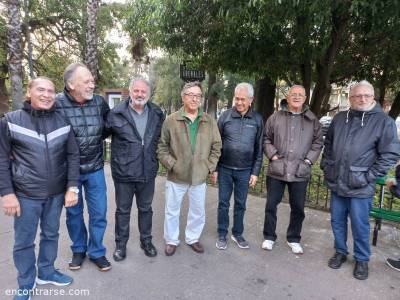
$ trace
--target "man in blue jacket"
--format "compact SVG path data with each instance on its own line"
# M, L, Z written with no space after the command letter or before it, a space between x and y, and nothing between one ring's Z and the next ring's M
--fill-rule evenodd
M31 290L35 287L35 277L38 284L53 284L59 286L66 286L72 282L72 278L56 270L54 264L57 256L60 218L62 206L69 207L76 205L78 200L77 193L77 188L79 176L79 150L71 126L54 110L55 96L55 86L47 77L38 77L28 83L27 99L22 109L8 113L0 120L0 194L2 198L4 214L14 217L14 244L13 253L14 263L17 269L19 289L15 299L30 299ZM35 241L39 220L41 230L39 252L37 261L35 255Z
M399 158L400 152L400 146L394 121L386 114L382 110L380 106L374 99L374 87L366 81L361 81L350 88L349 97L350 107L348 111L338 113L333 119L325 139L325 146L321 162L321 167L324 172L325 182L331 192L331 223L334 236L334 243L335 253L328 262L328 266L334 269L339 269L346 260L348 252L347 243L347 220L350 216L354 247L354 254L355 264L353 275L356 279L363 280L368 279L368 263L371 253L369 241L370 232L369 215L375 191L375 181L377 177L384 176L391 166L395 164Z
M120 261L126 258L126 245L129 238L130 216L133 199L135 195L138 211L138 226L140 234L140 245L146 256L153 257L157 255L156 249L152 242L152 203L155 185L155 179L158 169L158 162L156 153L158 141L160 137L162 125L165 118L163 113L157 105L149 101L151 91L150 84L144 77L132 78L129 88L129 98L121 103L110 112L107 123L107 129L111 131L112 136L111 153L111 169L114 182L116 202L115 223L115 237L116 247L113 257L115 261Z
M251 107L254 94L254 90L251 84L247 83L241 83L236 86L233 100L234 107L224 112L220 117L218 121L218 125L222 141L222 153L218 165L218 172L214 172L213 176L214 180L218 176L219 188L218 221L218 239L215 246L221 250L227 249L227 241L226 236L228 232L230 198L234 190L234 209L232 235L231 238L240 248L245 249L249 248L249 244L243 236L244 227L243 222L249 186L253 188L256 184L261 167L263 155L262 146L263 122L262 116L254 111Z

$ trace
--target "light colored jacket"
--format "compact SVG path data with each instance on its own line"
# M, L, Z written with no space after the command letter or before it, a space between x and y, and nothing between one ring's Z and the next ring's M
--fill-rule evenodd
M315 115L305 105L301 114L295 114L291 113L285 104L280 111L276 112L267 120L264 135L264 152L270 161L268 168L268 175L279 180L290 182L297 182L309 180L311 173L311 166L304 161L307 159L313 163L316 162L322 149L323 141L321 126ZM278 155L279 159L273 161L271 160L274 155Z
M198 185L205 182L209 173L215 171L221 151L222 144L220 135L216 121L210 115L203 113L199 122L196 140L196 146L193 154L189 138L189 131L185 119L182 115L183 108L182 109L168 116L163 125L157 151L159 161L167 168L167 179L177 183L187 183L191 185Z

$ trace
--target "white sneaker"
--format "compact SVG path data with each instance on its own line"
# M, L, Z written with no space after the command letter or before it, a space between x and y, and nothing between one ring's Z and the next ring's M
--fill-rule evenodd
M300 243L296 243L292 242L294 243L287 242L288 245L291 249L294 254L303 254L303 249Z
M275 241L269 240L264 240L264 243L263 241L261 248L262 246L262 249L266 250L271 251L275 243Z

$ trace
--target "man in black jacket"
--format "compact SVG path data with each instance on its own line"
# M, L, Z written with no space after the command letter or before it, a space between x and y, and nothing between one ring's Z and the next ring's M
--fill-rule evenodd
M71 249L73 254L69 267L72 271L80 268L87 253L90 259L102 272L111 269L111 263L105 258L106 249L103 244L103 238L107 223L106 217L107 205L106 185L103 167L103 139L105 135L105 122L109 109L108 105L101 96L93 94L95 83L92 75L85 65L78 63L74 63L65 68L64 74L65 90L56 96L57 109L71 124L79 146L80 157L79 201L76 206L67 209L66 220L69 235L72 241ZM87 231L84 221L83 212L84 204L83 200L82 187L84 191L89 217L89 227Z
M352 86L349 93L350 109L346 112L340 112L334 118L328 130L325 140L325 146L321 162L321 167L324 172L325 182L331 192L331 224L335 240L334 245L336 252L330 259L328 263L329 267L337 270L346 261L348 252L347 245L347 218L350 216L354 245L354 251L355 267L352 275L359 280L368 279L368 262L371 254L369 242L370 229L369 214L371 208L375 190L375 181L377 177L385 176L390 167L394 165L399 158L400 146L394 121L382 111L380 106L374 99L374 89L371 84L366 81L362 81Z
M141 247L147 256L152 257L157 256L157 251L151 241L152 217L152 203L158 166L156 152L163 122L165 118L163 113L157 105L148 101L150 96L150 83L142 77L132 79L129 88L129 98L121 103L109 113L107 127L112 132L111 157L111 168L114 181L116 201L115 226L115 237L116 247L113 257L115 261L120 261L126 258L126 245L129 238L130 216L133 199L135 195L138 211L138 226L140 234Z
M227 241L226 236L228 232L229 220L229 208L232 191L234 191L234 210L232 234L231 238L240 248L245 249L249 248L249 245L242 235L244 230L243 221L246 208L246 203L249 186L253 188L256 184L261 167L263 155L262 146L263 121L262 116L254 111L251 107L254 91L253 87L248 83L241 83L236 86L234 96L234 107L224 112L220 117L218 121L218 125L222 141L222 153L218 165L218 172L214 172L213 177L214 182L218 176L219 188L218 221L218 239L215 246L221 250L227 249Z
M61 273L54 268L54 263L57 256L60 217L63 204L68 208L78 203L77 188L79 176L79 150L71 126L54 110L55 94L55 86L47 77L38 77L28 83L27 100L22 109L8 113L0 120L0 194L2 198L4 213L9 216L14 216L14 225L15 237L13 252L14 262L18 272L19 289L15 299L30 299L30 290L34 287L35 281L39 284L51 283L61 287L70 284L73 279L69 276ZM37 276L36 273L35 240L39 219L41 228L39 253L37 261Z

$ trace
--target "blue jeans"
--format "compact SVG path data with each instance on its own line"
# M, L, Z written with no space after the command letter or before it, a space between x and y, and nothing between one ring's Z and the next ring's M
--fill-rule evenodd
M352 233L354 244L354 259L358 261L369 261L369 259L371 254L369 240L370 232L369 215L372 205L372 197L366 198L362 198L342 197L331 191L331 224L335 240L334 242L334 246L337 252L347 255L348 254L347 241L347 233L348 229L347 226L348 216L350 216Z
M218 208L218 236L226 236L228 232L229 220L229 212L230 200L233 190L234 192L234 209L232 235L236 236L242 236L244 228L243 223L244 215L246 208L246 203L249 186L249 182L251 174L251 169L239 170L230 169L219 165L218 170L219 201Z
M34 199L22 197L18 197L21 209L21 216L14 218L14 236L13 259L18 272L18 283L20 288L32 288L36 277L36 270L35 241L38 225L40 219L40 238L39 253L37 261L38 277L45 277L50 275L55 272L54 263L57 257L60 219L61 212L64 202L64 194L60 194L46 199Z
M78 204L66 209L66 221L69 234L72 241L72 245L71 248L72 252L87 252L89 257L95 259L105 255L106 249L103 244L103 239L107 223L106 217L107 207L106 184L104 174L104 170L102 169L93 172L80 175L79 184L79 197ZM87 205L89 217L89 240L88 237L88 232L85 226L83 212L84 206L82 190L82 186L85 193L85 198Z

